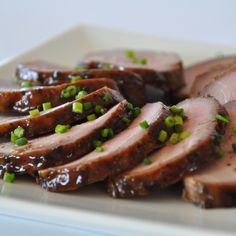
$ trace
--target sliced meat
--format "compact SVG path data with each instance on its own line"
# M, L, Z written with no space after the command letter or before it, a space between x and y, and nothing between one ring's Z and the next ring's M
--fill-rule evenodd
M147 153L163 145L163 143L159 142L157 137L161 129L163 129L163 121L170 113L167 107L159 102L145 105L142 109L141 113L127 129L109 141L104 143L103 147L104 151L100 152L93 151L79 160L70 163L66 165L39 171L39 181L42 187L50 191L68 191L77 189L85 185L100 181L101 181L112 175L120 173L120 172L131 168L143 160ZM139 123L143 121L146 120L149 125L149 127L145 129L140 127Z
M84 90L89 93L94 91L105 86L117 90L119 90L116 84L113 80L104 78L99 79L83 80L73 83L69 83L55 86L41 87L34 87L30 89L25 89L3 90L5 89L0 90L0 112L4 112L27 113L31 110L37 108L42 109L42 104L46 102L51 102L52 107L54 107L65 103L71 101L75 99L75 95L67 98L61 96L63 90L70 86L76 86L76 90Z
M191 90L190 96L193 97L194 97L198 96L205 87L209 84L215 80L215 78L219 76L231 68L235 64L225 64L221 65L218 65L214 67L213 67L206 72L203 73L197 76L193 83Z
M125 97L125 98L136 106L141 106L145 104L146 100L145 93L145 89L143 80L141 76L135 73L127 71L119 71L114 69L112 70L91 70L87 71L81 70L59 70L49 71L45 74L42 75L35 78L30 76L23 77L19 76L21 73L19 68L15 73L20 81L24 80L36 82L36 80L38 84L46 86L59 84L66 83L70 82L73 77L78 76L84 79L103 78L109 78L114 79L122 93ZM35 62L34 68L37 68L37 64ZM25 68L28 65L26 64ZM40 75L40 72L37 73Z
M230 55L232 56L226 56L222 57L214 58L201 62L194 64L193 65L186 68L184 72L184 74L186 86L181 89L177 94L178 98L182 99L190 96L191 90L193 83L197 76L208 71L212 68L219 65L222 66L227 65L232 63L236 63L236 56L234 55Z
M182 63L181 59L177 55L173 53L151 51L149 50L137 50L133 51L121 49L116 50L98 51L87 54L82 60L81 64L86 66L89 68L101 68L108 64L111 67L115 67L120 69L124 69L132 71L141 75L145 81L146 84L152 85L155 87L161 88L166 85L171 91L175 91L179 89L184 86L184 81Z
M65 133L59 134L56 133L48 136L34 139L27 143L29 144L19 147L11 143L4 143L0 145L0 165L2 174L6 170L20 174L28 173L29 174L34 174L37 170L70 162L81 157L94 149L94 140L104 140L101 135L101 131L106 128L110 127L115 135L127 127L128 123L123 121L124 116L131 120L133 113L129 108L127 101L125 100L118 104L108 111L107 113L93 121L87 122L80 125L73 126L70 130Z
M225 153L223 157L218 159L213 163L185 178L184 179L184 188L183 195L184 199L192 202L199 206L206 208L227 207L236 206L236 191L235 193L236 185L236 154L233 148L232 149L232 144L236 143L236 136L232 129L236 126L236 101L231 102L224 105L230 116L231 121L229 125L226 130L226 133L222 140L221 147Z
M104 112L108 109L120 102L124 99L121 94L117 91L105 87L101 88L80 99L76 99L76 100L72 102L68 102L64 104L46 111L41 112L39 116L22 116L14 117L0 116L0 137L9 137L12 131L19 126L25 129L24 136L30 138L37 137L43 134L49 133L53 131L58 123L61 124L71 124L80 123L86 120L86 117L93 112L94 108L98 105L102 106L104 108ZM83 104L90 102L92 106L87 110L84 109L82 114L73 112L72 107L74 102L79 102ZM104 102L104 96L109 96L109 100ZM98 113L97 112L97 116L102 114Z
M151 189L155 187L164 187L175 183L179 181L188 173L194 171L204 164L209 162L215 158L219 148L214 143L214 137L219 133L223 133L225 128L224 124L217 122L215 116L217 113L224 114L226 113L222 106L213 98L202 98L198 98L186 100L179 104L178 106L184 108L184 114L188 117L183 126L183 130L190 132L190 136L187 138L174 145L169 142L166 146L150 155L149 159L152 163L148 165L143 163L131 170L110 179L108 186L108 191L112 197L127 197L144 196L149 194Z
M224 104L231 101L236 100L236 82L235 84L236 76L236 66L234 66L234 67L222 74L215 78L215 80L205 87L200 93L200 95L205 96L212 96L216 98L221 104Z

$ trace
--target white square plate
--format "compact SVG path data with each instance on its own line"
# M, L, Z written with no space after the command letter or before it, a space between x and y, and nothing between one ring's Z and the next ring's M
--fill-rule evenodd
M171 188L168 190L155 192L152 196L144 199L127 200L113 199L107 196L103 187L99 185L89 186L77 192L59 194L46 192L34 183L34 181L26 178L17 178L15 184L8 184L0 181L0 213L25 218L83 229L88 229L93 231L110 235L172 235L179 236L192 235L235 235L236 227L235 221L236 215L236 209L203 210L181 200L181 193ZM24 54L4 62L0 66L0 76L1 86L9 81L17 63L30 60L41 59L66 65L74 66L81 56L87 52L99 49L118 48L147 48L158 50L172 51L176 52L183 58L185 65L189 64L208 57L214 57L218 52L228 53L232 53L236 51L236 47L230 47L222 45L212 45L179 41L164 39L133 33L122 32L89 26L80 26L48 41Z

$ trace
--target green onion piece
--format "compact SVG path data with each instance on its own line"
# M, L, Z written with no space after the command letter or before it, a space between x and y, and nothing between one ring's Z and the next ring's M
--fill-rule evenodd
M36 116L40 115L40 111L38 109L34 109L34 110L29 111L29 114L32 116Z
M106 102L109 102L111 98L111 95L108 93L107 93L103 96L103 100Z
M152 162L149 158L146 157L146 159L145 157L143 161L145 165L149 165L153 163Z
M165 130L161 130L159 134L158 139L161 143L162 142L166 141L168 135L166 131Z
M15 132L11 132L11 142L14 143L15 143L17 139L18 139L20 138L13 133Z
M235 135L236 133L236 127L235 125L232 129L232 131Z
M218 152L218 155L221 159L223 157L225 153L224 149L220 149Z
M51 102L47 102L42 104L44 112L45 111L51 109L52 105L51 106Z
M81 91L77 94L75 98L78 99L80 99L86 96L87 95L89 94L84 90L83 90Z
M131 58L131 59L135 57L135 54L133 50L127 50L125 53L125 54L127 58Z
M4 181L8 183L13 183L15 179L15 174L13 173L5 172L3 178Z
M174 117L175 122L175 126L183 126L183 118L180 116L178 115Z
M129 124L131 122L127 115L125 115L122 117L122 121L127 124Z
M15 141L15 143L17 146L22 146L27 144L28 142L28 140L24 137L20 138Z
M184 131L179 134L179 139L180 141L185 139L189 137L190 136L190 132L188 131Z
M13 131L14 135L15 135L19 138L23 137L24 135L24 129L21 127L19 126Z
M229 117L218 114L216 114L215 118L219 121L223 122L224 123L229 123L230 120Z
M128 103L127 106L129 110L133 110L133 104L132 103Z
M94 140L93 142L93 146L96 148L97 147L101 147L103 143L102 141L98 140Z
M232 146L233 151L236 153L236 143L233 143Z
M61 92L61 97L65 98L69 98L75 96L77 92L77 87L75 85L71 85L67 87Z
M72 110L75 114L76 113L82 114L83 112L83 104L79 102L74 102L72 106Z
M170 111L175 114L182 114L184 110L184 109L179 107L175 105L174 105L170 107Z
M106 128L101 131L101 136L104 138L108 137L110 130L109 128Z
M105 109L100 105L96 105L94 109L95 113L99 113L104 114L105 113Z
M105 149L101 146L97 147L96 148L96 152L103 152L104 150Z
M179 134L175 133L172 133L172 134L169 140L171 144L177 144L179 141Z
M74 83L78 81L83 79L83 77L79 76L72 76L71 78L71 82Z
M55 132L59 134L61 134L66 132L72 127L69 125L64 125L58 124L55 128Z
M175 118L172 116L168 116L164 121L165 126L169 128L173 127L174 125L175 127Z
M95 114L91 114L87 116L87 120L90 121L92 121L96 119L97 118Z
M145 65L147 64L147 60L148 59L144 58L140 60L140 64Z
M83 104L84 109L86 110L90 110L92 107L92 103L91 102L87 102Z
M134 58L133 60L133 64L139 64L139 63L138 59Z
M149 125L147 121L145 120L141 122L139 123L141 124L139 124L141 128L145 129L149 127Z
M141 109L138 107L136 107L133 109L134 117L136 117L141 113Z
M21 83L21 88L29 88L33 86L32 82L28 81L25 81Z

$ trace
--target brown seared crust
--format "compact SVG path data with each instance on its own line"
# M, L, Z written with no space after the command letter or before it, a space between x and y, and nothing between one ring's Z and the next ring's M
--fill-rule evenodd
M108 193L113 197L128 198L135 197L139 197L149 195L154 188L160 188L168 186L176 183L182 179L183 177L204 166L208 163L215 159L220 148L215 144L214 139L215 135L224 133L226 126L221 122L217 122L214 132L205 143L201 146L194 149L187 155L180 159L176 159L176 161L161 167L158 172L155 172L155 176L138 178L129 178L129 176L121 175L116 176L109 180L108 185ZM225 109L221 106L219 106L218 113L224 115L228 114Z
M74 97L69 98L65 98L61 96L62 91L67 87L71 85L77 86L85 90L90 93L105 86L115 90L119 90L116 84L113 80L105 78L101 78L99 79L83 80L73 83L68 83L55 86L41 87L34 87L30 89L8 90L0 90L0 112L9 112L20 113L24 114L29 112L31 110L37 108L42 110L42 104L46 102L51 102L53 108L55 107L75 99Z
M147 154L151 151L164 145L158 141L157 137L159 133L164 127L163 121L170 113L167 107L163 106L161 115L160 119L149 126L147 134L138 142L135 143L115 155L109 156L109 158L100 158L95 161L96 162L83 164L79 167L75 166L68 171L65 169L58 167L58 169L53 170L53 168L39 171L39 178L38 180L42 187L49 191L60 192L65 191L69 191L81 188L82 186L101 181L105 179L110 176L116 175L125 170L130 169L142 161ZM171 130L166 130L170 133L171 133ZM80 177L79 183L78 181L78 177Z
M0 123L0 137L8 138L13 130L19 126L21 126L25 131L24 136L28 138L38 137L40 135L52 132L55 128L57 124L71 124L80 123L86 120L87 115L91 114L92 109L88 110L84 110L82 114L72 112L72 106L74 102L80 102L82 103L91 102L93 106L100 105L106 109L110 108L123 100L122 95L118 91L110 89L106 87L97 90L91 93L83 98L61 105L54 109L51 109L45 112L41 112L40 116L27 116L19 117L18 119L10 120L6 122ZM109 101L105 102L103 98L106 93L110 95Z
M30 150L32 151L25 154L24 149L30 149L30 143L26 146L21 147L24 150L17 150L13 153L9 153L9 155L4 154L3 156L0 152L0 169L2 174L5 170L19 174L35 174L36 171L47 168L52 166L56 166L65 164L81 157L86 154L90 152L94 149L93 145L93 141L98 139L101 140L100 133L102 129L109 127L113 129L114 134L118 133L125 129L129 125L121 120L125 114L131 121L132 117L132 113L128 107L128 103L124 99L124 101L120 103L117 109L115 110L110 118L106 120L105 124L99 129L95 127L94 128L89 135L83 137L75 142L71 142L66 144L62 144L54 149L50 148L44 150L38 151Z

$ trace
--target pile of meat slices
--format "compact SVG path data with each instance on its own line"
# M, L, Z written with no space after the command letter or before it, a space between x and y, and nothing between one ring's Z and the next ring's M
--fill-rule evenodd
M227 207L236 205L236 79L236 55L212 59L196 64L184 69L181 60L176 54L141 50L113 50L88 53L74 69L39 61L35 61L19 64L15 72L16 82L25 88L0 90L0 133L1 137L0 152L0 173L6 179L10 176L27 174L33 176L42 187L48 190L57 192L77 190L86 185L102 181L107 183L108 193L113 197L128 198L146 196L155 189L167 187L179 182L183 182L183 198L202 207Z

